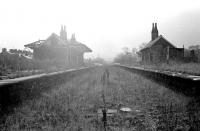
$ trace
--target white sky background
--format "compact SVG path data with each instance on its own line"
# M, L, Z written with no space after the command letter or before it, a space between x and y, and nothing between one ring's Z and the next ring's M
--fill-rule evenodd
M0 3L0 48L4 47L11 48L19 48L23 49L23 45L30 43L39 39L45 39L53 32L59 34L61 25L66 25L68 36L70 39L72 33L75 33L77 40L89 46L93 51L93 53L87 54L86 57L94 57L99 56L109 60L116 56L121 51L123 47L138 47L141 43L150 41L150 34L153 22L157 22L159 34L161 34L176 46L181 47L184 43L185 47L195 44L200 44L200 0L72 0L31 0L2 0Z

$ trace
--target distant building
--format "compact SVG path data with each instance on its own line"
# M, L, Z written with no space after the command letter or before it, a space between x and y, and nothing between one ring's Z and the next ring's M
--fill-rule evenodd
M199 64L200 60L200 45L191 45L193 46L189 46L190 55L189 53L189 55L190 61L194 62L198 62Z
M191 50L196 50L200 49L200 45L194 45L187 47Z
M147 43L145 47L140 50L141 61L147 63L155 63L164 62L172 59L175 60L181 60L184 56L184 49L182 48L177 48L171 43L161 35L158 34L157 23L153 23L152 27L151 36L151 41L148 43Z
M29 44L25 45L24 46L29 48L33 50L33 58L37 60L50 60L67 65L76 66L80 66L84 64L84 53L88 52L92 52L92 50L90 48L83 44L77 41L75 37L75 35L74 33L69 41L67 38L67 34L65 26L63 27L62 25L59 37L57 34L53 33L45 40L39 40Z

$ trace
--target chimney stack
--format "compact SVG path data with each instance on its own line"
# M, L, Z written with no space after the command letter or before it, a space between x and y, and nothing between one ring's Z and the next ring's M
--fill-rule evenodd
M151 41L155 40L158 36L158 34L157 23L154 24L153 22L152 26L151 37ZM154 25L155 25L155 26L154 27Z
M154 23L152 23L152 32L154 29Z

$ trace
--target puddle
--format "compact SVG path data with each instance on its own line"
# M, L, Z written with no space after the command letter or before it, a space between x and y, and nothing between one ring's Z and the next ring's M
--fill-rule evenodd
M123 107L119 109L121 112L125 112L129 113L132 112L132 109L128 107Z
M196 81L200 80L200 77L196 78L193 78L194 81Z
M118 109L114 108L109 108L106 110L106 114L109 118L109 116L113 116L117 114L122 114L120 115L127 114L134 114L141 113L141 111L137 109L134 109L134 110L128 107L122 107ZM97 110L97 113L98 117L103 117L103 111L102 113L103 108L101 108Z

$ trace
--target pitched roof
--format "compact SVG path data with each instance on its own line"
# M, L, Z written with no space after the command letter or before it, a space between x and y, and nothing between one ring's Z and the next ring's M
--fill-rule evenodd
M140 51L144 50L148 48L150 48L155 44L157 44L155 43L161 39L161 38L168 42L172 47L177 48L166 39L161 35L155 39L154 40L149 42L145 47L140 50Z
M92 52L92 50L84 44L77 42L75 43L70 43L69 46L70 47L78 50L82 52Z
M55 46L66 46L65 40L64 42L61 38L60 40L60 38L57 34L53 33L45 40L44 44L43 42L42 45Z
M61 39L60 38L57 34L53 33L45 40L39 40L29 44L25 45L24 46L32 49L41 47L42 46L54 46L59 48L62 47L62 48L64 47L68 48L69 47L75 50L77 50L83 52L92 52L92 50L84 44L77 41L65 41Z
M41 46L42 43L46 41L44 40L39 40L34 42L33 42L29 44L24 45L24 46L29 48L32 49L36 48L40 46Z

